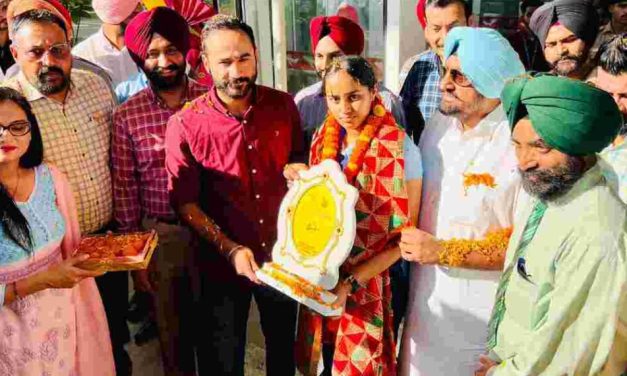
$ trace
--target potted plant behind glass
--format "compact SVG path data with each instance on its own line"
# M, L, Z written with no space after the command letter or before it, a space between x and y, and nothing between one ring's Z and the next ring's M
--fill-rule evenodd
M77 41L80 29L82 19L92 17L90 12L94 12L91 6L91 0L60 0L63 4L69 11L71 15L74 26L74 35L72 43L74 45Z

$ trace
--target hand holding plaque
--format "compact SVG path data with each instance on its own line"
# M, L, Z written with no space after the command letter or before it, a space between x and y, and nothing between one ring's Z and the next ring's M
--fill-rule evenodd
M256 273L260 280L323 315L328 316L340 315L341 310L331 307L337 296L330 292L337 284L339 279L339 269L349 255L354 241L356 229L355 204L358 197L358 191L348 183L337 162L326 160L308 170L299 172L300 179L295 180L282 202L279 213L278 226L278 238L272 252L273 262L266 264Z

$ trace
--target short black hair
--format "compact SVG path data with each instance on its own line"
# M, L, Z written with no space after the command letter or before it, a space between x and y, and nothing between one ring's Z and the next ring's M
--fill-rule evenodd
M623 33L614 36L600 47L598 54L599 58L599 66L605 71L612 75L619 75L627 72L627 33Z
M245 33L249 38L254 48L256 48L254 33L251 27L247 24L236 17L222 14L218 14L210 19L203 28L202 33L202 40L204 41L208 36L212 32L218 30L228 30L239 31Z
M328 77L340 71L346 71L355 81L371 90L375 89L377 82L374 70L368 61L364 57L353 55L351 56L340 56L332 60L332 61L324 73L322 92L326 96L326 81Z
M58 26L63 30L67 40L67 27L64 21L56 15L50 11L45 9L33 9L20 14L16 16L13 20L11 27L11 34L16 35L23 26L30 23L45 23L54 24Z
M532 7L539 7L543 5L544 5L544 1L540 0L522 0L520 3L520 10L523 14L525 12L527 8Z
M454 4L458 4L462 6L464 10L466 20L468 20L472 14L472 10L470 5L467 1L463 0L427 0L425 4L425 9L433 6L439 8L444 8Z
M17 244L26 250L30 252L33 246L29 224L4 185L0 184L0 224L4 233ZM9 101L15 103L23 110L30 125L31 140L28 148L24 155L22 155L19 161L20 166L24 168L33 168L39 166L43 161L43 144L37 120L28 101L16 90L6 87L0 87L0 103Z

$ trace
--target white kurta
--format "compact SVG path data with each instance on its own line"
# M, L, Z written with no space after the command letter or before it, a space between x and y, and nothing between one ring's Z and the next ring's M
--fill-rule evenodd
M460 122L454 118L436 112L422 134L420 145L422 151L424 171L422 204L420 214L419 228L445 240L453 238L482 239L489 232L513 226L514 205L520 184L509 126L503 108L499 106L473 129L463 132ZM477 365L479 355L485 353L488 323L500 274L495 272L412 264L409 301L401 350L401 375L424 376L472 376ZM464 173L489 174L495 178L496 186L491 188L484 185L469 187L466 193L463 184Z
M72 54L80 57L102 67L109 75L112 79L114 88L120 83L128 80L139 73L139 69L136 64L132 59L128 50L126 47L119 51L105 36L102 27L96 32L75 46L72 51Z

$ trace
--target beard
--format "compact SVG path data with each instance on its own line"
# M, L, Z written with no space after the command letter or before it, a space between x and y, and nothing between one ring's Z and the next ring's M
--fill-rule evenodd
M583 67L586 59L584 54L578 56L572 55L565 56L561 58L550 66L557 75L565 77L571 75L576 72L580 71Z
M585 164L582 158L568 156L565 165L545 170L536 169L527 171L518 171L521 175L523 188L527 193L544 201L549 201L554 200L566 194L583 175L585 172Z
M254 76L248 77L242 77L230 80L214 80L214 84L216 88L229 97L235 99L240 99L246 97L250 93L256 82L257 74L252 75Z
M69 75L66 75L61 68L53 66L44 66L38 73L36 79L35 86L38 90L40 92L45 95L55 94L61 92L66 89L69 85ZM58 83L50 82L50 80L54 75L58 75L62 78Z
M158 67L148 72L147 71L147 76L152 86L159 90L167 90L175 88L179 86L183 83L185 75L185 64L179 65L171 64L169 67L163 68ZM163 76L163 72L167 70L176 72L175 76L165 77Z

